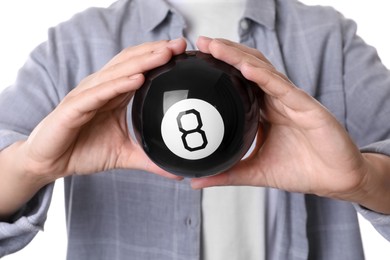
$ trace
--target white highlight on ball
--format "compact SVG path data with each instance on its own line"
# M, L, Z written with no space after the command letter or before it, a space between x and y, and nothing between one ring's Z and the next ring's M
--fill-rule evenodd
M206 101L198 99L185 99L174 104L166 111L161 124L161 131L162 137L167 147L176 155L184 159L195 160L204 158L210 155L217 150L221 143L224 135L224 125L222 117L216 108Z

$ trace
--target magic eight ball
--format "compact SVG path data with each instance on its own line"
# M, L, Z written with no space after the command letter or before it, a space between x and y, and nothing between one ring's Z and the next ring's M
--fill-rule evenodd
M258 88L251 82L245 79L240 72L232 66L214 58L210 55L197 51L191 51L175 56L166 64L145 73L145 83L135 93L132 108L132 118L135 137L151 160L159 166L167 171L180 176L193 178L213 175L228 169L241 160L250 147L257 133L259 113L259 108L256 95Z

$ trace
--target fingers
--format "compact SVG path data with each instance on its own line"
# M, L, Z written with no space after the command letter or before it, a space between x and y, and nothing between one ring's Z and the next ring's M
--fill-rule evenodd
M262 53L255 49L247 47L247 46L233 42L230 41L225 39L214 39L216 40L206 37L202 36L198 38L197 43L198 48L203 52L208 53L212 53L213 57L215 55L219 57L224 60L228 63L232 65L238 62L234 62L234 60L228 61L227 60L233 56L227 55L224 57L221 56L225 56L225 54L221 52L219 52L218 48L215 48L211 45L216 42L220 42L227 46L228 46L239 49L243 52L251 55L262 61L264 61L267 63L263 65L273 66L271 64Z
M219 39L212 39L204 37L200 37L196 43L201 51L209 53L215 57L239 69L245 78L254 82L268 95L267 105L285 117L290 119L294 117L294 121L298 120L298 117L307 116L310 112L310 116L318 118L326 115L321 104L309 95L297 87L283 74L276 70L268 60L257 50L227 40Z
M258 132L257 136L256 145L252 153L246 158L242 160L232 168L224 172L214 176L196 179L191 179L191 185L193 189L198 189L215 186L247 185L254 186L263 186L266 184L264 180L259 173L258 161L259 160L254 159L264 143L265 139L266 132L262 127Z
M140 146L133 142L132 143L132 149L127 150L130 154L123 153L124 155L119 159L123 161L119 166L119 168L130 168L150 172L170 179L177 180L181 180L184 178L170 173L157 166L154 162L149 159Z
M245 77L250 77L250 80L254 81L265 91L270 95L279 97L283 95L293 88L293 85L286 76L276 70L268 60L264 56L264 55L257 50L240 44L221 39L211 39L204 37L200 37L197 43L200 50L209 53L215 57L235 67L241 71ZM282 85L278 88L272 87L274 85ZM254 71L253 69L258 69Z
M66 128L71 128L78 127L82 125L93 117L97 110L101 108L113 99L121 95L128 93L132 96L132 94L138 87L142 85L144 78L142 74L137 74L130 77L124 77L106 82L103 83L93 88L89 88L82 91L78 91L78 93L71 93L66 96L55 111L58 112L57 118L63 118L67 124ZM129 96L124 99L128 100Z
M183 39L168 41L162 41L142 44L134 47L128 48L119 54L101 70L91 75L81 82L79 86L70 92L61 103L61 107L67 107L67 110L61 112L62 116L69 117L73 123L78 124L82 121L87 121L93 114L98 109L105 105L106 103L124 93L133 92L141 86L144 80L143 73L168 62L173 55L183 52L186 46Z
M167 63L173 55L179 54L185 51L186 43L182 38L170 41L161 41L141 44L141 45L129 47L120 53L109 62L99 71L91 75L81 82L75 91L89 88L107 81L122 77L129 77L135 74L143 73L147 71Z
M171 40L165 40L154 42L150 42L144 43L134 47L128 47L122 51L103 67L103 69L125 61L141 55L145 54L145 52L157 52L165 49L169 49L173 55L177 55L181 53L185 50L186 46L186 41L182 38Z
M28 151L32 162L51 174L55 173L59 176L64 176L72 173L89 174L115 168L126 168L150 171L169 178L176 179L180 178L164 171L151 162L142 150L129 136L126 119L127 105L133 94L144 82L144 72L164 64L169 61L172 56L185 50L185 42L182 38L174 41L163 41L145 44L129 48L120 53L99 71L87 77L63 99L59 105L34 129L28 140Z
M246 160L242 161L231 169L225 172L213 176L195 179L191 179L191 187L194 189L199 189L216 186L252 186L265 186L265 182L264 175L260 174L256 168L251 165L255 163L254 160Z

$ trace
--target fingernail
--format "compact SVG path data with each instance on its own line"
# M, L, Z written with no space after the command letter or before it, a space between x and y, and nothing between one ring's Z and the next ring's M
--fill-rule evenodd
M132 75L127 78L130 80L135 80L139 79L142 75L143 74L134 74L136 75Z
M164 47L153 51L153 54L161 54L166 52L170 49L166 47Z
M195 179L192 179L190 185L191 183L191 188L195 190L201 189L202 187L200 182Z
M168 44L168 46L172 47L177 45L181 43L183 40L183 38L178 38L176 39L170 40Z
M214 41L215 42L219 44L226 45L223 41L223 39L219 38L215 38Z
M212 40L212 38L205 36L202 35L198 37L198 39L207 40Z

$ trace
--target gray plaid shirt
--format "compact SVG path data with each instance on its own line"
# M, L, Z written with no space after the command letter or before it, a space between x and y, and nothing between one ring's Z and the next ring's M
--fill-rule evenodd
M374 49L368 46L356 35L356 25L330 8L304 6L294 0L248 0L239 35L242 43L261 50L270 61L297 85L312 95L328 108L345 127L356 142L365 151L378 152L390 155L390 127L389 123L390 105L390 74L381 63ZM193 191L187 181L175 182L145 172L116 170L88 176L73 176L65 179L67 223L69 234L68 259L180 259L187 260L200 259L201 191ZM0 97L0 149L18 140L25 139L33 129L81 79L99 69L116 54L125 47L151 41L181 37L185 23L180 14L172 12L163 0L120 0L107 9L93 8L75 16L71 20L50 29L47 41L35 49L25 65L20 71L14 85L3 92ZM309 195L288 193L270 189L267 193L266 260L299 259L359 260L364 258L357 219L356 210L365 216L385 237L390 238L390 217L378 214L348 203ZM26 245L43 226L50 201L53 185L44 188L21 210L12 223L0 223L0 256L16 251Z

